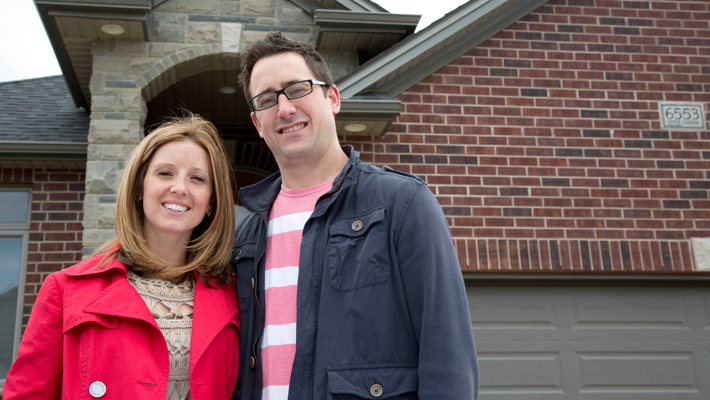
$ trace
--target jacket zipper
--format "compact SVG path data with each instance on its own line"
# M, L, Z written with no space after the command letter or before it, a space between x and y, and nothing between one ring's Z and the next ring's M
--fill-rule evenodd
M259 328L252 347L252 355L255 361L255 368L257 375L257 387L258 391L256 395L257 400L261 398L262 389L261 384L261 372L259 363L259 359L256 354L256 348L263 328L264 320L264 314L258 296L258 266L265 252L265 248L255 263L254 288L255 301L256 301L260 314L260 319ZM267 225L264 217L257 213L254 213L265 222L265 226ZM265 229L266 239L268 239L268 233Z

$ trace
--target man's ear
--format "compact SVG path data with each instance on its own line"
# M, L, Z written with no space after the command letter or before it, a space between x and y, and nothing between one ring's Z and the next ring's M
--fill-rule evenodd
M334 84L328 87L327 96L331 104L331 107L333 114L338 114L340 109L340 96L338 88Z
M260 124L257 117L255 112L251 112L251 117L252 121L258 132L260 137L263 139L263 134L261 129Z

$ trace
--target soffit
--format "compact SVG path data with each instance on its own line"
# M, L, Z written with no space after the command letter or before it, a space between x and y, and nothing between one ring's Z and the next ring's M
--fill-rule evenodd
M420 15L393 14L385 12L357 12L349 11L316 9L314 13L314 23L319 27L318 36L316 41L318 49L326 51L357 52L361 62L365 62L398 43L413 33L421 17Z
M147 40L148 17L152 4L151 0L34 0L53 49L77 107L90 108L90 100L89 83L91 75L92 62L91 43L95 39L109 40L114 38L140 40ZM117 36L109 35L100 30L105 24L114 24L124 28L124 33Z

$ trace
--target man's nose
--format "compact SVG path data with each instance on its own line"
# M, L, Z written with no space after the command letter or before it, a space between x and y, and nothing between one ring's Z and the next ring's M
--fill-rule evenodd
M286 119L288 118L296 112L295 108L291 100L290 100L283 94L279 94L277 105L278 109L278 114L279 118Z

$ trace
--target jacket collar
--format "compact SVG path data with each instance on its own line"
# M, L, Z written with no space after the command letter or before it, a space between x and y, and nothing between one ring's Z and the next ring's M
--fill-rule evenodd
M211 287L206 286L197 278L193 311L193 327L190 347L190 367L191 371L214 338L222 329L230 323L234 323L239 330L240 326L237 293L229 283Z
M127 274L127 270L125 265L115 259L108 264L99 269L96 268L101 262L106 254L110 253L119 248L118 243L109 249L106 253L95 256L85 260L75 265L71 268L64 270L63 273L67 276L75 277L109 273L115 270L125 277Z
M241 188L239 191L239 197L241 201L250 211L260 215L267 221L270 209L280 190L282 181L280 171L253 185ZM334 179L331 191L340 189L352 166L361 162L359 157L360 153L355 150L351 145L342 145L341 148L348 157L348 160L338 176Z
M77 304L83 312L97 316L97 322L107 325L116 325L103 316L110 316L130 318L142 320L158 329L157 323L141 297L126 278L127 272L126 266L117 260L113 260L110 264L100 269L95 268L103 258L103 254L86 260L69 269L63 271L65 275L73 277L89 276L103 274L114 274L113 279L109 275L104 278L109 281L109 285L95 294L91 294L87 297L80 295L76 297L88 300L83 304ZM195 365L210 343L223 327L232 322L239 328L237 294L230 284L206 287L196 274L195 293L193 312L193 327L191 341L191 369ZM73 318L65 320L64 331L83 321ZM116 247L112 247L109 252L113 251Z

